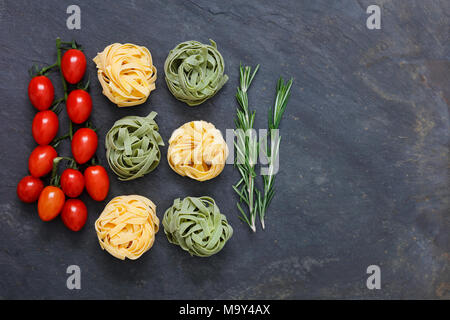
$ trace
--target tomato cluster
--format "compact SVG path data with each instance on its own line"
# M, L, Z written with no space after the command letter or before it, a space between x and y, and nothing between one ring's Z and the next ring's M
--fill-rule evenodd
M71 230L78 231L83 227L87 219L87 206L80 200L75 198L79 197L85 188L91 198L97 201L103 201L107 196L109 189L109 176L104 168L93 161L98 145L98 137L94 129L90 128L88 121L92 111L92 100L90 94L84 89L80 89L80 83L86 71L86 58L82 51L72 41L72 48L66 50L63 56L52 66L42 69L30 82L28 88L28 94L31 104L38 110L32 122L32 134L37 145L30 155L28 161L29 175L21 179L17 187L17 194L20 200L27 203L38 202L37 206L39 217L44 221L52 220L61 214L62 221ZM45 73L53 67L58 67L61 73L65 92L64 99L55 100L54 86ZM58 104L64 100L67 113L71 122L69 134L55 139L59 129ZM55 148L60 141L69 137L71 138L71 148L73 158L59 157ZM62 159L70 160L71 165L58 175L58 165ZM72 136L72 124L83 125ZM43 179L52 172L49 185L44 186ZM58 58L64 48L57 38ZM70 85L79 85L68 93ZM80 168L81 164L86 166L83 174Z

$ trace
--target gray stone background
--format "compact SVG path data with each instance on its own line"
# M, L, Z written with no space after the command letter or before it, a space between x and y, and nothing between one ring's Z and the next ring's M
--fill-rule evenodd
M0 297L4 299L59 299L97 298L174 299L293 299L352 298L361 299L450 298L449 241L449 63L449 1L416 0L268 1L137 1L0 1L0 94L1 98L0 243ZM88 223L80 233L66 229L59 218L47 224L39 220L35 204L23 204L16 198L16 184L27 172L27 158L35 144L31 134L31 123L35 111L27 98L28 68L34 63L53 63L56 57L55 40L58 36L65 40L75 39L85 47L94 106L92 118L100 133L99 157L106 166L103 137L115 120L127 115L146 115L152 110L157 111L161 135L167 143L172 131L185 122L201 119L212 122L221 130L234 127L239 63L261 66L250 92L250 107L257 110L255 127L265 129L267 110L273 103L276 82L279 76L295 78L291 98L281 125L281 168L276 181L277 192L267 216L267 228L254 234L238 219L237 198L230 186L239 179L237 171L230 165L214 180L202 183L178 176L165 161L167 146L162 149L164 159L154 173L132 182L119 182L110 170L111 188L107 200L122 194L142 194L157 203L160 219L175 197L211 195L236 231L222 252L207 259L192 257L167 241L162 229L157 235L154 247L137 261L119 261L100 249L94 229L94 222L106 203L96 203L83 194L89 211ZM217 96L197 108L190 108L173 98L165 85L163 65L168 52L178 43L187 40L207 41L213 38L224 57L229 81ZM102 95L92 58L112 42L129 42L149 47L158 71L157 88L144 105L119 110ZM82 290L66 289L66 267L74 263L82 269ZM381 266L382 290L366 289L366 268L373 264ZM371 4L381 5L382 30L368 30L366 8ZM66 9L71 3L81 6L81 30L67 30ZM56 73L51 73L57 96L61 94L60 79ZM62 111L60 135L67 130L66 114ZM61 154L70 155L67 141L59 149Z

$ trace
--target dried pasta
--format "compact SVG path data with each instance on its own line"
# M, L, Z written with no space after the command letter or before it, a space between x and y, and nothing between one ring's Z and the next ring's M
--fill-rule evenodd
M154 243L155 235L158 231L159 227L159 220L156 214L156 206L152 201L145 197L137 195L130 195L115 197L107 204L100 216L95 223L95 227L101 248L107 251L116 258L124 260L126 258L133 260L137 259L144 253L150 249Z
M162 222L166 236L169 242L178 245L184 250L188 252L192 255L203 257L208 257L220 251L233 234L233 229L228 223L226 216L220 213L220 211L214 200L206 196L201 197L187 197L183 199L175 199L172 206L166 210Z
M110 101L114 103L119 107L135 106L144 103L147 99L151 91L155 90L155 83L157 75L156 67L153 65L152 58L150 51L145 47L127 43L125 44L115 43L108 46L92 60L97 64L98 78L102 86L104 95L108 97Z
M199 181L203 181L211 179L220 174L224 168L226 159L228 155L228 148L220 131L211 123L204 121L193 121L183 125L174 131L169 141L169 146L167 156L170 167L181 176L186 176Z
M119 179L124 181L131 180L141 177L155 169L158 165L160 161L161 155L159 147L165 145L158 131L158 126L154 119L158 113L152 112L146 117L132 116L128 116L116 121L112 127L108 132L105 139L106 157L111 168L119 177Z
M169 89L177 99L191 106L199 105L216 94L228 80L228 76L224 74L224 61L222 56L218 50L215 42L210 39L210 45L201 43L196 41L187 41L181 43L171 50L165 62L164 69L166 82Z

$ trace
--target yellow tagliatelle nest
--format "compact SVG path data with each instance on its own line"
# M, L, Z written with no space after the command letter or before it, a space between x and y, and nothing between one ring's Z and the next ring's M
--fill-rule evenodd
M100 245L102 249L106 249L110 254L119 259L128 258L132 260L138 259L141 255L150 249L154 243L155 235L158 231L159 227L159 220L156 214L156 206L152 201L142 196L136 195L130 195L128 196L119 196L112 199L106 206L100 216L95 223L95 227Z
M168 156L168 161L171 168L180 175L189 177L196 180L201 181L212 179L221 173L224 168L226 159L228 155L228 148L220 131L212 124L205 121L193 121L183 125L174 131L169 141Z
M128 43L126 44L115 43L108 46L92 60L97 64L98 72L98 77L103 89L103 94L107 96L111 102L115 103L120 107L133 106L141 104L145 102L150 94L155 88L155 83L157 75L157 70L153 64L151 54L147 48Z

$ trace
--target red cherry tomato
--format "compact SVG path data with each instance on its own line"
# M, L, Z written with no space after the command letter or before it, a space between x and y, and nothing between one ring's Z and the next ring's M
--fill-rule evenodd
M57 156L57 152L53 147L48 145L42 146L37 146L32 152L29 157L28 163L29 171L33 177L39 178L47 174L52 170L53 164L53 159Z
M80 89L76 89L71 92L68 96L66 104L67 108L67 112L69 117L71 121L77 124L80 124L86 121L89 117L91 113L92 109L92 101L91 97L89 93L85 91Z
M70 168L67 169L62 172L60 180L61 188L66 195L71 198L75 198L79 196L82 192L85 184L83 175L80 171Z
M66 201L62 210L61 217L63 222L70 230L74 231L78 231L85 225L87 218L87 208L85 204L81 200L77 199L70 199Z
M71 147L72 153L77 163L83 164L90 160L94 155L97 149L98 143L98 138L96 132L89 128L82 128L77 130L73 136Z
M40 111L48 109L52 104L54 97L54 88L52 83L48 77L44 76L37 76L32 78L29 84L28 89L28 95L31 102L34 107Z
M99 201L103 201L106 197L108 193L109 189L109 184L110 184L108 175L105 169L99 165L91 166L86 169L84 173L85 182L86 186L86 190L93 200Z
M55 137L58 131L59 125L59 121L57 115L53 111L49 110L45 110L37 113L34 118L32 124L32 133L35 140L39 145L46 145L50 143Z
M39 197L38 204L38 209L39 217L44 221L49 221L55 218L61 211L63 207L65 201L65 197L63 192L60 188L53 186L46 186L42 191Z
M25 176L27 177L22 178L17 187L17 194L20 200L27 203L31 203L37 201L42 190L43 190L44 186L43 182L38 178L30 176Z
M67 82L74 84L78 83L83 77L86 69L86 60L85 56L81 50L75 49L70 49L65 52L62 58L61 63L61 68L63 75Z

